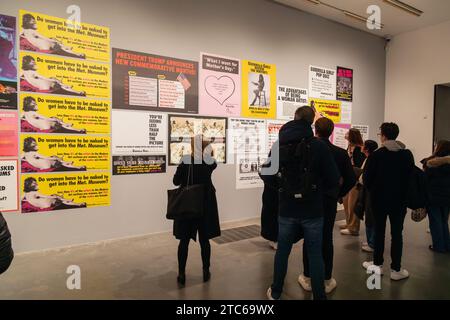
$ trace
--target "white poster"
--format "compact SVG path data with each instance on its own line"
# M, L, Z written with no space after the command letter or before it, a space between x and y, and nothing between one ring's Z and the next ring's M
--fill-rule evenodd
M229 119L228 132L228 144L229 160L236 159L236 189L242 189L263 187L263 182L259 177L258 173L261 166L267 158L269 150L267 148L266 120L262 119L252 119L234 118Z
M287 121L285 120L267 120L267 150L270 151L272 147L273 144L277 141L279 136L279 132L281 128Z
M280 85L277 85L277 119L293 119L295 112L298 108L302 106L309 105L308 100L308 93L307 89L298 88Z
M114 155L166 155L168 134L167 123L167 114L153 112L129 111L113 110L112 115L112 144L113 148L112 151Z
M236 189L241 189L260 188L264 186L264 182L260 179L259 174L262 165L266 161L267 157L262 157L257 154L238 154L236 160Z
M369 139L369 126L367 125L352 125L352 128L357 129L360 131L363 139L365 141Z
M351 124L352 118L352 102L349 102L341 101L341 118L340 123L345 124Z
M330 69L323 67L313 66L309 66L309 98L316 98L328 100L336 100L336 69Z
M18 169L17 171L18 164L18 160L0 160L0 211L4 212L7 211L15 211L19 210L18 201Z
M332 135L330 138L331 142L335 145L346 150L348 147L348 142L345 138L345 136L349 130L351 125L347 124L336 124Z

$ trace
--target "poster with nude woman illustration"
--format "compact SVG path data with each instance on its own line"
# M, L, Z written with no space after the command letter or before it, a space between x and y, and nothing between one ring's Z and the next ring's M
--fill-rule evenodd
M103 98L110 98L110 66L106 64L64 58L21 51L19 57L20 91L30 92L82 97Z
M242 63L242 117L263 118L276 118L276 66L272 64L268 64L259 62L244 60Z
M31 51L41 53L57 55L66 57L107 62L110 60L110 33L109 28L85 23L74 23L65 19L27 11L20 10L19 26L20 26L19 42L21 50Z
M21 209L22 213L38 213L49 212L57 210L87 208L99 206L110 206L110 173L84 173L62 174L27 174L21 176L21 189L22 193L21 202Z

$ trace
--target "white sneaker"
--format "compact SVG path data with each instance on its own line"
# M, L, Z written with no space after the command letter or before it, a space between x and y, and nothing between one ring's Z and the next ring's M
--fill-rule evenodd
M362 242L362 244L360 245L364 246L368 246L368 242Z
M269 245L272 249L277 250L277 242L275 242L269 241Z
M409 272L405 269L401 269L401 270L397 272L398 271L391 270L391 275L390 277L391 279L396 281L405 279L409 277Z
M332 292L337 287L337 283L335 279L333 278L329 279L331 280L325 280L325 292L328 294Z
M369 270L373 272L378 273L382 275L384 274L382 266L375 266L373 262L374 261L365 261L367 262L363 262L362 266L367 270Z
M305 291L307 291L311 292L312 290L311 282L311 278L307 277L303 274L301 274L298 278L298 282Z
M362 251L363 251L371 253L374 252L374 249L367 245L364 245L361 247Z
M272 294L272 290L271 287L269 287L266 294L267 294L267 298L270 300L280 300L278 299L273 298Z

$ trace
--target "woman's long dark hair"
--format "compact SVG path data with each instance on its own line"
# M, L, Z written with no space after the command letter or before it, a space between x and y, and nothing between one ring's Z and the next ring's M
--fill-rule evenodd
M434 157L445 157L450 155L450 141L448 140L441 140L437 142L436 148L433 154Z
M360 130L359 130L355 128L350 128L348 134L348 140L351 145L358 146L362 147L364 143L363 140Z

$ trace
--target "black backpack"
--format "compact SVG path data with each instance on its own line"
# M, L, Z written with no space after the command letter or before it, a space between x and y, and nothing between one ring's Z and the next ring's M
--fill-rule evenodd
M282 193L285 197L293 199L299 202L306 202L312 199L319 189L317 175L313 169L313 163L311 147L311 143L314 139L314 137L304 138L298 143L285 145L279 147L280 167L277 177L279 181L280 193Z
M421 169L416 166L414 166L409 178L408 184L407 195L407 207L413 210L419 209L421 208L425 208L427 203L427 193L425 173Z
M0 274L6 271L9 267L13 259L14 255L11 243L11 235L8 228L7 224L0 211Z

